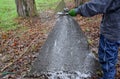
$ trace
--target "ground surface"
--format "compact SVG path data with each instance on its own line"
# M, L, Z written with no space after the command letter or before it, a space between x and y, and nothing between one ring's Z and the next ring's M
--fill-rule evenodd
M5 31L0 30L0 68L1 72L0 75L1 79L22 79L22 78L26 73L26 72L30 70L30 68L31 64L36 57L37 53L36 53L40 48L43 44L46 39L48 34L52 28L54 24L55 20L55 18L56 17L52 16L53 12L50 9L49 11L45 11L45 15L39 16L40 17L28 18L18 18L14 19L14 22L18 24L20 26L15 29L7 31L3 32ZM98 44L99 34L99 27L101 19L101 15L96 16L89 18L85 18L78 15L79 16L75 17L76 21L81 25L81 27L83 30L88 39L89 44L91 49L94 53L97 53ZM117 68L118 73L117 74L116 78L119 79L120 77L120 63L118 63ZM13 74L11 73L3 77L2 78L2 74L4 74L4 72L14 72ZM73 3L71 2L70 2L66 5L70 8L73 7ZM97 79L96 76L92 79ZM43 17L43 16L47 16L48 17ZM50 15L51 16L53 17L51 19Z

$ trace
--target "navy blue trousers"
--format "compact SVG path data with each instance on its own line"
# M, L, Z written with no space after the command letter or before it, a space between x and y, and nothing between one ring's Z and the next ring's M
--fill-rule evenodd
M103 78L101 79L114 79L115 78L116 70L115 66L116 66L118 55L118 50L120 43L120 41L112 41L107 39L102 35L100 35L99 46L98 54L100 65L101 63L101 67L103 72Z

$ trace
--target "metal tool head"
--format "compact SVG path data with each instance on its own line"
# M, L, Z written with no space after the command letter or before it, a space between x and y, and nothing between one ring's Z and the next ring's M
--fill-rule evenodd
M68 14L69 10L68 8L64 8L63 12L57 12L57 15L68 15L69 13Z

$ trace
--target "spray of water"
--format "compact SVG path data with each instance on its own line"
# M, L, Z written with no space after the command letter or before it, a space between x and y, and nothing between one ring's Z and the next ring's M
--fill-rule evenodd
M87 79L91 77L91 70L88 70L88 69L91 63L93 65L94 64L93 60L95 57L93 53L89 53L85 59L84 64L83 72L78 71L70 72L61 71L57 72L49 72L47 73L48 77L48 79ZM46 74L45 72L44 74Z
M41 79L47 79L45 78L50 79L87 79L91 77L91 75L89 74L82 73L78 71L70 72L62 71L60 71L56 72L51 72L43 73L45 75L43 76L47 76Z
M80 27L78 23L73 19L69 16L62 16L57 19L55 26L48 36L48 38L45 43L42 47L37 58L34 62L32 68L31 66L30 74L34 76L35 75L40 79L88 79L94 73L97 66L95 66L96 62L95 61L94 55L91 53L90 53L86 37L85 36L82 31L79 27ZM39 78L42 74L48 77L40 78Z

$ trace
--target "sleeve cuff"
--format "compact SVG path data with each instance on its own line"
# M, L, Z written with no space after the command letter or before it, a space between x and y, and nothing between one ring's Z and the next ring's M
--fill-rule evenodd
M76 13L81 15L82 17L82 14L80 10L80 7L76 8L75 7L75 11Z

